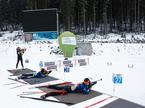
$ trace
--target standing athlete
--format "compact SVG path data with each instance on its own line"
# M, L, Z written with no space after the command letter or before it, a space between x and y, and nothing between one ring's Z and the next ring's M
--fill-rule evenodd
M16 69L18 68L19 60L21 63L21 65L24 70L23 60L22 56L26 50L27 49L22 49L19 47L17 47L16 50L17 54L17 58Z

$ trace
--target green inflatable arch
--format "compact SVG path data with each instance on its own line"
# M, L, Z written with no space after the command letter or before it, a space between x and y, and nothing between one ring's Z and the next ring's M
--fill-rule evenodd
M61 33L58 39L59 43L59 48L63 51L64 57L69 57L69 58L73 56L73 53L76 47L76 38L74 34L71 32L67 31L62 33Z

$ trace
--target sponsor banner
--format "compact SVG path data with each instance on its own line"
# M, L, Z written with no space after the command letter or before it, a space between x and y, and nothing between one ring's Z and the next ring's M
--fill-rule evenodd
M56 32L35 32L37 33L33 33L32 38L34 40L39 40L52 39L57 39L58 33Z

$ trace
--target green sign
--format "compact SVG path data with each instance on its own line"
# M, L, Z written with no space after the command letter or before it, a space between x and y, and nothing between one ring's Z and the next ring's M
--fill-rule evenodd
M74 34L71 32L67 31L62 33L61 33L58 39L59 41L59 46L62 51L63 51L64 57L72 57L73 55L73 53L76 47L76 38Z

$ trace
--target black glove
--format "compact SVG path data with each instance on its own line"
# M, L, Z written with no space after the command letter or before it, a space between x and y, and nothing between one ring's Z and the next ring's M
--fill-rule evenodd
M98 83L96 82L98 81L94 81L93 83L92 81L93 85Z

